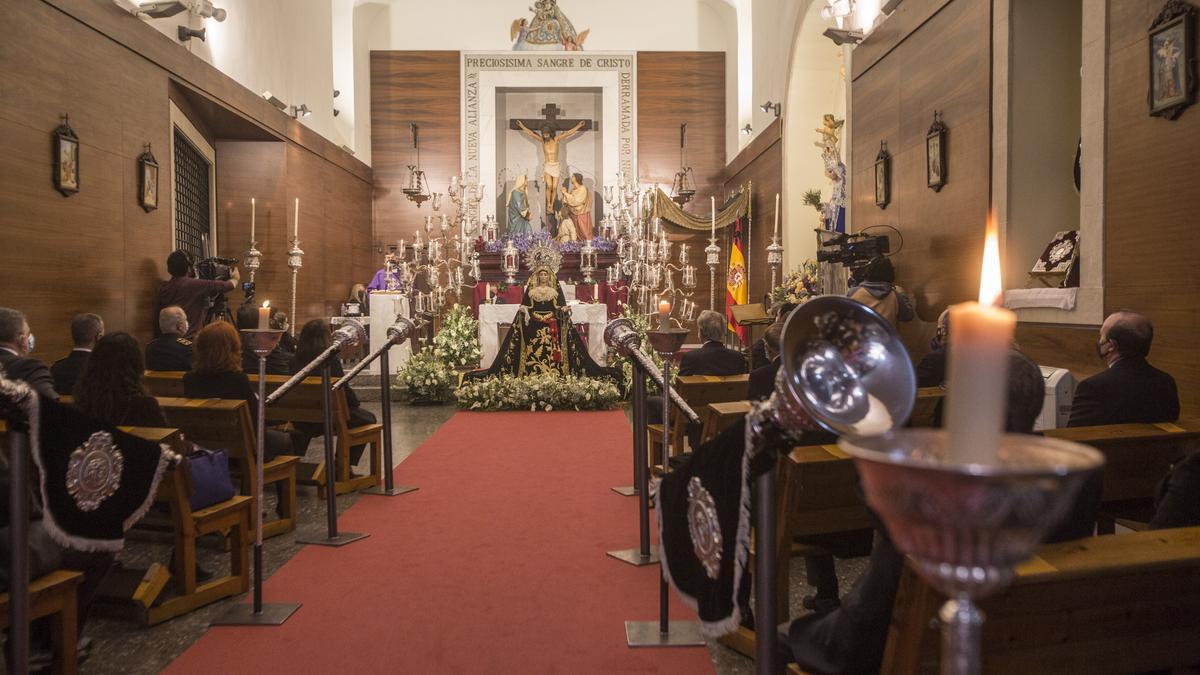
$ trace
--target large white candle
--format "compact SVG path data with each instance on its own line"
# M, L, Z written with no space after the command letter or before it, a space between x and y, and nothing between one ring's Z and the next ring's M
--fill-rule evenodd
M294 207L294 239L298 239L298 206L299 202L298 198L295 198Z
M774 226L774 235L777 239L779 232L779 216L780 194L776 192L775 199Z
M270 314L269 301L265 301L259 309L257 329L262 330L266 330L270 328L269 320L270 318Z
M990 220L986 237L978 302L969 302L951 306L949 316L950 336L947 374L946 427L948 431L948 459L960 463L988 464L996 461L1006 414L1008 383L1008 355L1015 329L1016 317L1014 313L996 305L1002 297L999 248L995 225Z
M251 241L253 245L255 238L255 198L252 198L251 202L252 204L251 230Z
M710 197L711 201L711 238L715 239L716 208L715 205L715 196Z

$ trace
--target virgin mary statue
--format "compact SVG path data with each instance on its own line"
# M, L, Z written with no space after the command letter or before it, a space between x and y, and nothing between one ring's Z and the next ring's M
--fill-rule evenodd
M623 378L619 369L600 366L591 357L570 317L570 310L557 280L562 254L552 242L540 242L532 247L525 257L530 273L514 323L501 345L495 360L490 368L469 373L466 379L480 379L496 375L529 375L550 374L610 379L619 389L623 391Z

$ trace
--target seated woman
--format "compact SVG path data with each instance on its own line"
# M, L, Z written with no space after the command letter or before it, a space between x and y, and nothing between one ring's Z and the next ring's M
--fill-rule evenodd
M155 398L148 395L143 385L144 359L138 341L127 333L115 332L104 336L98 340L74 390L75 407L81 412L99 421L116 426L169 427L168 423Z
M194 360L193 369L183 375L184 396L188 398L213 398L245 400L249 406L251 418L256 419L259 404L257 395L247 376L242 370L242 349L239 333L231 324L217 320L204 327L196 337L194 344ZM293 453L292 442L286 433L267 428L264 437L264 461L270 461L279 455Z
M330 325L322 319L313 319L304 325L298 338L296 356L292 363L292 374L298 372L332 345L332 335ZM374 414L362 408L357 396L351 387L347 386L343 389L346 395L349 411L349 426L354 427L376 423L376 418ZM307 435L302 441L306 447L310 439L324 434L323 425L314 423L297 423L297 430ZM357 466L366 447L366 444L353 446L350 453L350 462L352 467ZM331 379L335 380L344 376L344 370L340 361L336 357L331 360Z
M610 379L619 389L623 389L623 379L619 369L602 367L591 358L570 317L570 311L562 291L557 282L557 272L561 263L561 254L553 244L541 243L531 248L526 260L531 272L514 323L500 347L495 360L490 368L469 373L465 379L478 379L504 374L520 376L546 374L581 376Z

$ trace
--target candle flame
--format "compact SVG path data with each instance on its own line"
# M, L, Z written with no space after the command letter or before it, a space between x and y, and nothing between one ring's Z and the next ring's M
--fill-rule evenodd
M269 308L269 299L268 301L264 301L262 307L265 308Z
M1002 297L1001 267L998 240L998 230L994 218L989 218L985 239L985 244L982 264L979 297L979 303L983 305L999 305Z

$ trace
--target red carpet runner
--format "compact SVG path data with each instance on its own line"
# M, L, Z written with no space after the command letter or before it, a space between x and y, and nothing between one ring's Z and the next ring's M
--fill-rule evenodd
M636 568L607 557L605 551L637 545L636 499L617 496L609 487L631 482L630 429L621 411L594 413L458 413L400 465L397 483L420 486L416 493L390 498L363 496L339 521L344 530L370 533L370 538L339 549L308 546L265 583L265 601L299 601L303 607L282 627L214 627L169 667L172 673L372 673L701 673L714 671L706 648L629 649L625 646L624 620L656 620L658 603L658 566ZM696 616L673 600L672 619L688 620Z

